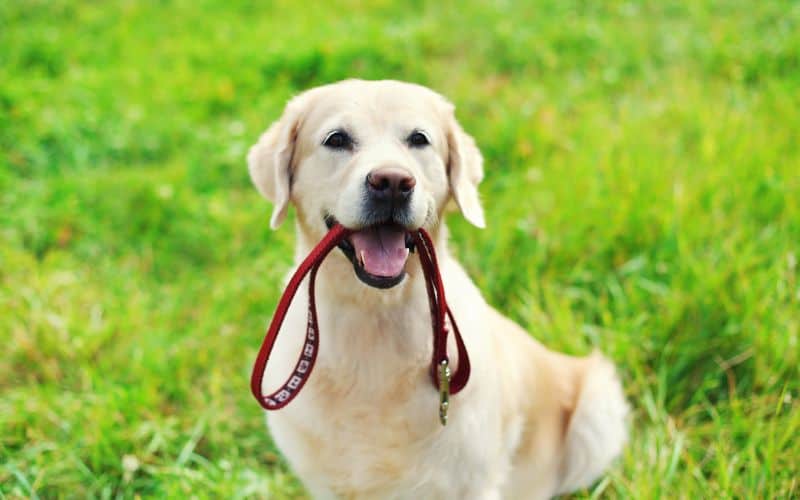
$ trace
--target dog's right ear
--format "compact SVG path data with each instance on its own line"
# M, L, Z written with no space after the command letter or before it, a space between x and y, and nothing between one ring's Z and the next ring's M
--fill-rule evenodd
M306 107L305 96L301 95L292 99L287 105L281 118L270 126L268 130L262 134L257 143L251 147L247 155L248 167L251 179L260 193L274 205L270 223L272 229L278 228L285 218L290 200L292 173L292 164L297 136Z
M453 107L449 104L450 125L447 134L449 149L448 171L451 191L456 202L466 220L478 228L485 228L485 218L479 195L478 186L483 178L483 161L482 156L473 138L466 133L456 121Z

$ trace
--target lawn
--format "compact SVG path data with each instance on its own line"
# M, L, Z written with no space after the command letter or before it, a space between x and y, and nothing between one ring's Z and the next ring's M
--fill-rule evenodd
M250 185L243 155L292 95L308 87L348 77L409 79L437 89L457 104L457 116L485 153L487 176L481 188L489 223L482 232L451 215L454 250L491 302L552 348L581 355L600 348L617 362L634 412L630 445L608 476L576 497L783 498L800 496L800 90L800 3L787 1L517 2L251 2L203 0L99 2L6 0L0 2L0 345L0 498L35 497L304 497L303 489L269 439L260 410L248 391L249 370L293 255L291 223L274 233L268 229L269 207Z

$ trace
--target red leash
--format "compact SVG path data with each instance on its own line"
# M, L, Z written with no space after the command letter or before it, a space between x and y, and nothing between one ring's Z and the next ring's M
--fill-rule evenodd
M251 377L251 391L261 406L267 410L277 410L287 405L299 393L313 369L319 346L319 335L315 299L315 280L317 272L322 262L332 249L353 232L337 223L303 261L290 280L280 300L255 362ZM421 228L412 234L419 256L425 279L432 319L433 349L430 372L433 384L440 392L440 422L446 425L450 394L457 394L466 384L470 375L470 364L467 352L453 315L446 303L444 289L432 240L427 232ZM262 393L261 385L266 366L288 309L302 280L309 274L309 304L305 343L292 374L278 390L268 395ZM447 335L446 316L450 320L457 346L459 363L455 375L451 377L447 352Z

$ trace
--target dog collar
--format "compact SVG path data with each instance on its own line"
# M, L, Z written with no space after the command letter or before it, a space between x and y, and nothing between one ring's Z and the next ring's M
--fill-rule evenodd
M257 356L251 376L251 392L262 407L267 410L277 410L284 407L296 397L312 372L317 355L319 343L319 334L315 301L315 278L321 264L331 250L353 232L337 223L307 256L292 276L280 300ZM433 351L430 369L432 383L439 393L439 415L441 424L446 426L450 395L456 394L466 385L470 375L470 364L467 351L451 310L447 305L441 276L431 236L421 228L411 234L417 248L427 290L432 320ZM302 281L309 274L309 302L305 341L298 360L292 373L277 391L266 395L261 391L264 372L279 332L289 307ZM448 330L445 319L448 318L454 334L458 353L458 368L452 377L447 352Z

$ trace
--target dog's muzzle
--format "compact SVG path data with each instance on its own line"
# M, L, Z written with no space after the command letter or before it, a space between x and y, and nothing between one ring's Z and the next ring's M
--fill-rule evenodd
M407 171L398 167L383 167L371 171L365 178L365 195L362 207L363 219L361 223L365 226L373 226L389 222L393 222L405 227L411 226L411 202L416 184L416 179Z
M405 266L410 252L414 250L414 241L409 232L417 228L411 226L412 219L410 206L416 183L415 177L400 167L383 167L371 171L366 177L364 187L365 196L362 205L362 215L357 228L351 228L352 233L338 245L352 263L356 275L361 281L370 286L383 289L393 287L402 282L405 275ZM329 230L338 222L329 214L324 217Z

